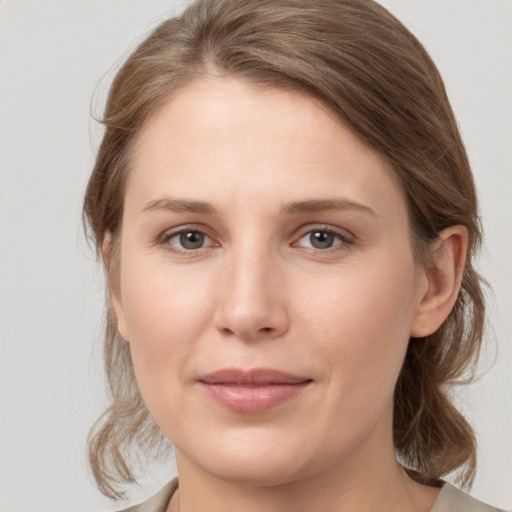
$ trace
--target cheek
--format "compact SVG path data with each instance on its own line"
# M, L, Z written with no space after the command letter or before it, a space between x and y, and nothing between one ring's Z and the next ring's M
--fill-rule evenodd
M167 341L172 343L173 339L172 333L181 334L180 329L186 326L188 330L192 331L201 324L201 318L204 314L204 309L208 307L209 291L211 287L206 274L196 269L183 269L159 261L153 262L148 258L138 258L134 254L124 260L121 275L123 309L126 315L126 321L129 332L135 341L151 344L158 341L162 333L166 332Z
M390 397L402 365L409 339L410 326L414 307L414 266L391 265L384 271L382 265L369 272L359 273L353 269L344 276L331 280L329 285L320 293L310 294L298 316L303 318L303 331L311 333L310 338L317 340L317 348L328 365L333 387L340 393L350 393L358 400L373 402L376 395L382 394Z
M211 316L210 284L206 278L197 272L179 271L167 265L157 264L153 266L146 261L144 265L138 265L133 254L123 262L122 277L122 299L135 373L141 391L146 401L152 402L152 395L160 393L175 381L182 378L187 362L191 357L198 342L202 337L209 324L208 320ZM162 385L161 379L166 379L166 386Z

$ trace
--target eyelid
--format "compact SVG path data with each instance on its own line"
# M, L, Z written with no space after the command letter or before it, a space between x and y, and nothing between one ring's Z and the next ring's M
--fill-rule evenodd
M345 228L343 228L329 224L321 223L310 223L299 227L296 231L300 237L304 235L313 231L323 231L338 235L343 238L355 241L356 238L354 234Z
M292 245L296 244L307 235L313 232L323 232L335 235L341 240L341 243L330 248L322 249L303 247L301 248L321 253L325 253L337 251L345 249L356 242L356 237L350 232L345 229L335 227L331 225L321 224L311 225L301 227L298 236L295 236Z
M202 225L194 224L186 224L167 229L157 237L156 244L159 245L165 246L166 249L179 254L189 254L198 252L204 249L221 246L209 229ZM197 232L206 236L212 243L209 244L194 250L190 249L182 249L172 246L168 242L173 238L185 232Z
M155 244L162 246L167 250L180 254L189 255L200 252L203 249L215 248L221 245L217 240L218 236L214 235L209 228L200 224L186 224L167 229L160 234L156 239ZM356 242L356 237L348 230L330 225L322 224L307 224L298 229L290 245L295 246L303 237L315 231L330 233L340 238L341 243L326 249L312 248L297 246L307 250L325 254L330 252L334 252L346 249ZM171 239L185 232L196 232L204 234L210 240L209 244L197 249L180 249L168 243Z

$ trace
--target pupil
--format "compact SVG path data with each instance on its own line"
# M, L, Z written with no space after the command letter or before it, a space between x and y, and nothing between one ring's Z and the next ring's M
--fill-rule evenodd
M310 235L310 239L312 246L318 249L323 249L332 247L334 240L334 236L332 233L324 232L315 232Z
M186 249L195 249L199 248L203 245L204 241L204 234L197 232L185 232L180 235L180 242L182 246Z

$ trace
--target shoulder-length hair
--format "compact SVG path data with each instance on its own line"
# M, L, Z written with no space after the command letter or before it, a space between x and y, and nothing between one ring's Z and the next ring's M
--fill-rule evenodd
M119 236L131 148L144 123L183 86L206 77L227 75L257 86L301 91L322 101L343 123L390 162L403 189L408 206L413 251L419 262L428 264L428 247L445 227L461 224L468 229L469 245L461 289L452 312L438 331L422 339L412 339L396 386L394 406L394 441L398 458L416 480L429 484L457 469L460 483L470 485L476 469L476 443L472 428L451 401L446 386L466 379L476 364L482 338L484 315L482 281L472 265L481 239L474 182L462 140L439 72L422 45L394 16L372 0L196 0L181 15L163 22L137 47L118 72L112 84L102 120L105 130L84 200L84 220L100 254L105 249L110 255L104 260L109 286L117 286L119 263ZM107 296L104 354L111 404L92 429L89 440L90 464L101 491L112 498L121 497L120 485L136 481L129 454L134 447L141 448L145 456L161 453L163 436L150 417L136 386L128 344L119 336L115 317Z

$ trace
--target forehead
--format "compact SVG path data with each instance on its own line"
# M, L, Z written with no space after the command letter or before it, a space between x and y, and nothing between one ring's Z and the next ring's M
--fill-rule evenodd
M315 198L326 199L325 195L347 196L351 199L370 202L380 209L403 204L403 198L392 169L384 158L365 144L319 101L297 91L256 87L232 78L217 78L197 82L182 88L154 115L147 121L138 138L132 162L126 197L141 202L153 200L162 195L192 196L199 200L212 201L238 198L242 203L281 202L291 199Z

